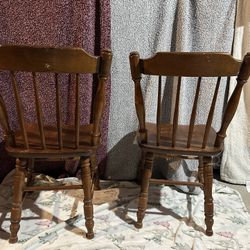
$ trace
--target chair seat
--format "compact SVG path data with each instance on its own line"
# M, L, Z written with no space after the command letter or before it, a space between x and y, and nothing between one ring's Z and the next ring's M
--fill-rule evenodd
M44 126L44 132L46 145L46 149L43 149L38 125L33 123L29 124L26 124L26 128L28 139L29 145L29 149L25 149L25 145L21 130L15 131L15 137L16 147L6 146L6 150L9 155L16 157L25 157L31 157L35 155L42 158L51 156L56 157L70 157L71 153L74 156L89 155L96 150L97 146L92 146L91 142L91 138L92 124L83 126L80 126L80 133L79 148L76 148L75 143L75 127L72 125L68 125L63 127L62 132L63 148L61 149L59 148L57 128L52 126Z
M87 239L92 239L94 235L93 205L92 200L94 189L99 187L97 149L100 145L101 135L100 126L105 102L106 82L110 73L112 54L109 49L103 49L100 56L93 56L81 48L67 48L43 47L20 45L2 45L0 49L0 70L8 74L6 79L11 80L14 100L10 103L15 103L15 109L18 119L12 131L9 122L9 114L0 92L0 124L5 136L5 149L9 155L16 158L15 166L16 170L13 182L13 199L10 220L11 221L9 243L17 243L22 211L22 199L25 192L45 190L76 189L83 188L84 202L85 225L87 230L85 235ZM39 170L35 165L38 160L63 160L75 158L79 158L78 166L81 170L82 185L42 186L34 186L33 172ZM48 106L55 111L54 117L55 124L44 126L47 119L52 118L50 110L46 109L46 94L54 103ZM74 118L74 125L65 125L63 117L67 115L66 111L70 111L70 115ZM38 124L28 122L32 113L30 105L35 108L34 114ZM90 119L90 114L94 124L80 126L80 121ZM93 85L93 77L96 77L95 90L88 87ZM66 94L70 95L70 103L65 100ZM84 98L90 99L85 103ZM86 90L83 95L82 89ZM66 89L70 86L70 91Z
M202 149L202 143L205 129L205 125L195 125L194 127L193 134L191 142L191 146L187 149L187 141L189 129L189 125L179 125L176 134L176 140L175 147L172 147L172 132L173 124L161 124L160 131L160 144L158 147L156 144L156 138L157 132L156 124L152 123L146 123L146 127L148 134L148 139L147 144L140 143L140 146L154 152L154 150L158 152L162 151L165 155L167 153L175 155L175 154L192 155L216 155L222 151L222 147L214 147L214 143L216 138L216 132L212 127L210 130L206 147Z
M135 101L136 111L139 123L139 144L142 151L137 177L141 184L141 189L138 201L137 220L135 226L140 229L143 225L143 221L147 207L148 198L149 194L148 190L153 170L154 160L156 156L167 158L184 159L196 159L198 164L197 168L198 172L194 181L189 181L153 179L153 183L172 185L202 186L204 193L204 210L206 229L205 233L208 237L213 235L213 221L214 210L212 189L213 179L213 168L214 162L213 157L221 153L223 149L223 142L226 135L226 130L234 115L238 104L243 85L249 77L250 73L250 54L246 55L242 63L231 56L223 53L197 52L159 52L148 58L142 59L138 52L131 52L130 57L131 74L135 85ZM156 124L150 123L144 123L148 114L144 100L141 84L141 80L143 75L158 77L158 91L155 91L157 101L156 114ZM221 79L225 77L229 80L231 76L237 76L237 83L229 99L219 93L221 92ZM223 111L222 121L217 133L212 127L215 112L218 116L222 115L217 106L217 102L218 98L226 101L226 107ZM173 124L167 124L162 122L160 118L167 115L173 117ZM202 117L206 117L206 124L196 124L197 120ZM163 107L171 102L171 110L170 114L166 114L167 108ZM162 81L168 82L164 85L164 100L162 97ZM184 102L187 105L186 112L183 112L183 107L179 104ZM190 92L187 100L184 101L187 89ZM189 120L189 125L184 125L180 124L185 120ZM193 174L193 170L185 172L188 177ZM206 105L207 109L202 108L202 103ZM162 165L168 167L168 163ZM216 82L212 83L216 78Z

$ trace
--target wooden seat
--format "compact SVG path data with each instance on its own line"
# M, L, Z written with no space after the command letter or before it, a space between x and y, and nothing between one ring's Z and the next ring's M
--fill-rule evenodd
M108 77L112 58L112 54L110 50L103 50L100 56L91 56L81 48L62 48L18 46L0 46L0 70L7 71L11 80L15 99L18 121L18 125L13 130L10 125L8 114L3 98L0 91L0 124L3 129L5 137L5 149L9 155L16 158L16 168L13 186L13 200L11 214L11 222L9 243L15 243L18 239L17 235L21 218L23 193L26 191L69 189L76 189L83 188L84 192L84 209L87 231L86 236L89 240L94 237L93 226L94 226L93 215L93 207L92 200L94 188L94 184L98 182L98 175L96 163L96 152L101 141L100 124L105 101L105 83ZM82 185L58 186L37 186L33 185L33 170L35 161L41 159L46 159L51 160L55 158L65 159L79 157L82 174ZM88 93L95 98L92 99L90 123L85 125L81 124L80 117L84 115L80 110L80 88L81 76L85 74L92 74L97 80L97 84L96 93ZM46 124L42 108L40 90L44 83L39 81L41 74L53 75L53 83L54 88L55 100L54 104L56 115L56 121L52 124ZM65 124L62 112L63 98L61 95L62 82L59 81L64 77L69 77L74 80L75 92L75 105L74 120L73 124ZM29 87L32 87L34 92L34 99L29 101L34 101L36 113L34 115L37 121L32 123L26 119L24 105L22 101L24 91L20 91L19 73L29 76L24 79L30 79Z
M36 158L40 157L43 158L51 155L54 157L61 157L61 154L74 157L84 155L88 155L94 150L96 150L97 146L92 144L91 132L93 129L93 124L88 125L79 127L79 146L77 149L75 146L75 127L72 125L67 125L62 128L62 137L63 147L61 150L58 141L58 132L56 127L50 126L44 126L44 134L46 145L47 150L44 150L41 142L39 130L39 126L34 123L32 124L26 124L26 128L27 136L29 139L29 145L30 149L27 153L30 157L34 154ZM22 157L23 151L24 146L25 148L25 142L22 135L22 132L19 130L14 133L15 142L15 146L5 146L9 154L10 155L17 158Z
M156 124L152 123L146 123L147 134L148 138L147 143L140 143L140 146L146 149L154 150L158 152L160 151L164 152L167 150L169 154L176 155L180 154L191 155L202 153L205 155L212 155L220 153L222 145L218 147L214 147L214 142L216 138L216 132L212 127L209 133L208 140L206 148L201 148L202 144L203 136L205 131L206 125L196 125L194 128L192 140L192 145L188 148L186 147L187 141L186 139L188 135L189 127L188 125L179 125L176 134L176 140L174 150L172 144L172 138L173 124L160 124L160 145L156 147L157 143L157 128Z
M204 207L206 230L206 234L210 237L213 233L213 202L212 191L213 169L213 158L223 151L223 142L226 135L226 130L236 111L243 85L245 84L249 77L250 73L250 52L245 56L242 62L235 60L232 56L222 53L160 52L149 58L145 59L141 59L138 52L131 52L130 57L131 74L135 85L135 105L139 124L139 128L137 136L139 145L142 150L142 156L140 165L138 178L141 184L141 191L139 197L136 228L141 228L147 205L149 183L172 185L181 185L200 186L204 191L205 202ZM156 155L162 157L169 157L185 159L199 159L198 178L195 182L160 179L151 179L153 162ZM144 75L149 75L158 76L158 88L156 118L156 123L149 123L145 121L146 113L141 84L141 79ZM230 76L237 76L237 83L233 92L227 104L221 123L220 129L217 131L212 127L212 123L217 99L222 77L227 78L227 83L230 83ZM182 86L182 81L183 77L188 78L188 77L197 78L196 86L196 90L194 94L193 103L188 104L193 108L187 125L180 124L180 106ZM173 113L172 120L167 124L162 122L162 101L161 97L162 89L162 77L172 77L176 78L176 95L173 104ZM205 77L216 78L215 83L215 87L212 87L214 92L209 101L209 96L204 97L209 106L207 114L203 114L207 117L205 124L196 124L196 118L201 90L207 82L203 81Z

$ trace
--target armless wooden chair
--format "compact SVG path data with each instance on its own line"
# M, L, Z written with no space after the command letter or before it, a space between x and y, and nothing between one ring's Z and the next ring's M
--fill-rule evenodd
M86 237L90 239L94 237L93 228L94 224L93 217L93 206L92 202L93 190L93 174L94 170L90 158L95 158L96 152L101 139L100 130L100 124L105 101L105 82L109 76L112 55L110 50L103 50L100 56L96 57L90 55L80 48L50 48L19 46L0 46L0 70L9 72L13 88L19 124L19 128L12 130L9 123L7 110L2 97L0 95L0 122L5 134L5 147L8 154L16 159L16 167L13 186L13 201L11 213L11 222L9 243L15 243L18 239L17 235L20 225L22 206L22 198L25 191L51 190L68 189L84 189L84 209L87 230ZM58 158L63 159L73 158L80 157L80 166L82 170L82 185L60 186L32 186L32 171L34 160ZM80 115L85 115L80 113L80 75L89 73L98 76L98 81L97 90L93 104L93 115L91 123L84 126L80 124ZM54 80L55 92L55 99L56 121L54 125L45 125L39 93L39 89L42 85L38 80L38 74L51 73ZM75 93L75 121L73 125L67 125L63 124L62 111L62 102L59 75L69 73L71 77L75 77L76 86ZM29 74L31 81L30 85L34 91L34 96L36 111L37 123L28 123L25 118L25 114L16 73L23 72L22 74Z
M223 141L226 135L227 128L235 113L243 86L249 77L250 71L250 52L245 56L242 63L236 60L228 54L216 53L161 52L148 59L141 59L137 52L130 53L130 62L132 78L135 85L135 102L136 110L139 122L138 141L144 157L142 174L141 179L141 191L139 197L136 228L141 228L147 205L149 183L153 183L171 185L181 185L200 186L204 191L205 200L204 207L205 213L206 235L211 236L213 233L212 229L213 221L213 203L212 192L213 170L213 157L221 153L223 149ZM151 179L153 160L156 155L163 157L186 158L199 159L198 177L196 182L179 181L160 179ZM145 113L144 102L140 83L142 74L159 76L158 87L158 96L156 116L156 123L149 123L145 122ZM161 82L162 76L178 77L176 96L174 108L173 121L168 124L161 122ZM220 128L217 133L211 125L213 119L216 101L221 80L221 77L230 77L237 76L237 84L227 104L222 120ZM182 88L182 77L197 77L197 87L194 96L194 101L192 105L192 110L189 125L180 124L179 109L179 105ZM196 124L195 122L198 105L199 94L203 85L202 83L203 77L217 77L213 97L207 103L211 105L207 114L206 113L207 120L205 124Z

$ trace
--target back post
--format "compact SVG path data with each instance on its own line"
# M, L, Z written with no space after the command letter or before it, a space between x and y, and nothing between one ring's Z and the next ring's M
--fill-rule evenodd
M143 97L140 83L141 79L140 61L140 57L138 52L131 52L129 57L130 61L130 65L132 77L133 80L135 85L135 102L136 110L139 122L139 126L140 140L143 144L147 142L147 131L145 125L145 110Z
M226 136L226 131L236 111L239 101L243 86L247 82L250 75L250 53L247 53L244 58L241 65L239 73L237 79L237 84L228 102L224 115L221 127L217 135L215 143L215 146L218 147L220 146Z
M100 141L100 123L105 103L105 83L107 80L110 73L111 64L112 60L112 54L111 50L107 49L103 49L105 50L102 50L101 55L99 59L99 63L98 80L98 85L93 107L93 126L92 141L92 145L98 145Z
M3 99L1 95L0 96L0 124L3 130L6 143L8 144L6 145L13 145L14 147L14 139L13 132L11 130L9 123L9 121L5 104Z

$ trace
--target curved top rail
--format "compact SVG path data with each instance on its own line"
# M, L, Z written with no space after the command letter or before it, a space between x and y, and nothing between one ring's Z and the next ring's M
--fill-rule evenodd
M228 76L234 76L238 74L241 62L241 61L234 59L230 54L215 52L157 52L153 57L146 59L140 59L140 63L141 71L144 74L156 75L175 76L201 76L205 77Z
M33 46L35 47L12 45L2 45L0 48L0 70L24 71L45 72L78 73L97 73L99 69L99 57L92 56L85 51L81 48L71 48L43 47Z

